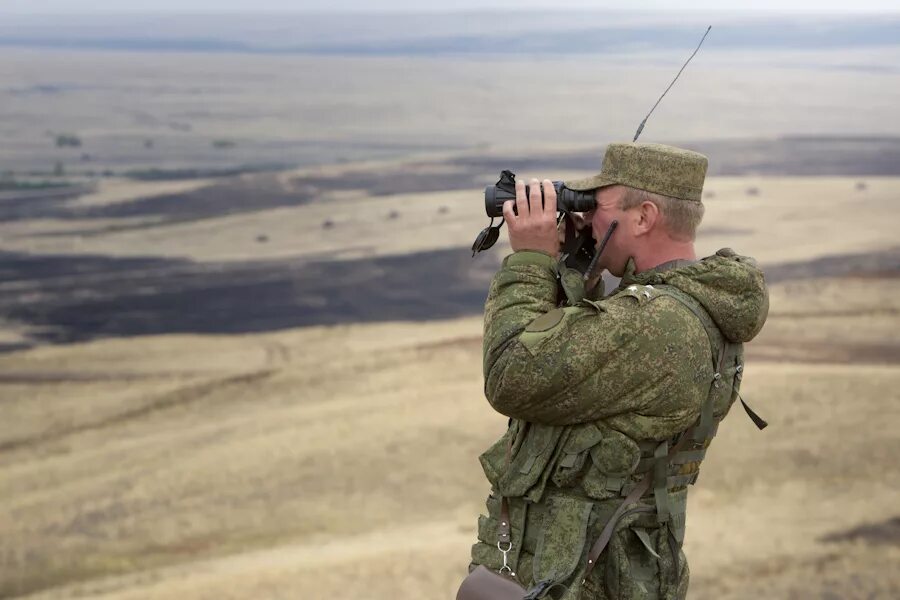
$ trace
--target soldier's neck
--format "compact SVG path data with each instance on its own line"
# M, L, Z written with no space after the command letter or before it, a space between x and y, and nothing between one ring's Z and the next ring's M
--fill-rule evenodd
M640 273L654 268L665 263L678 260L688 260L692 261L696 260L696 254L693 242L681 242L673 240L669 240L666 242L649 245L634 255L635 273Z

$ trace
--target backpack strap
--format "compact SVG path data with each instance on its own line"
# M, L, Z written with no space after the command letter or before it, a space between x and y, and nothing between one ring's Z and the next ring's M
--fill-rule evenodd
M707 333L710 343L714 374L713 385L718 388L721 384L723 361L729 347L735 345L726 338L702 304L692 296L674 286L663 284L652 287L657 291L678 301L695 315L701 323ZM694 439L700 443L710 432L714 433L713 429L716 425L713 421L711 394L702 407L699 427L695 432L695 436L703 435ZM751 408L738 393L741 404L748 416L761 431L769 424L756 413ZM738 371L742 370L742 366L738 366Z
M673 286L665 284L654 286L654 289L660 293L678 301L687 308L697 317L707 334L709 341L713 372L714 373L711 385L718 389L722 384L722 371L724 358L729 347L732 343L723 335L706 309L692 296ZM710 393L702 404L699 421L693 430L693 438L695 442L702 443L708 438L715 434L716 423L714 417L714 395Z

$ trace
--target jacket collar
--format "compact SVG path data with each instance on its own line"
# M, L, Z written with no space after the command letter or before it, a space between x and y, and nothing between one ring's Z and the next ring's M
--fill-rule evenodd
M674 269L680 268L694 264L699 261L684 259L676 259L662 263L650 269L637 273L634 259L631 257L627 261L624 273L616 292L620 291L630 285L645 285L649 283L660 282L657 275L663 272Z

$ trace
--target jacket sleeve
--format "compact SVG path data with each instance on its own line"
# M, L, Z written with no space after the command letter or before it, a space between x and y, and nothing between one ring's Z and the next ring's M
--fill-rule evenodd
M556 263L550 256L536 252L520 251L509 256L493 279L485 309L484 346L485 395L493 408L504 415L537 423L566 425L632 413L690 423L690 410L659 403L670 385L686 378L677 370L698 367L707 357L702 354L691 358L678 350L679 338L685 334L671 319L672 311L658 299L655 308L636 295L623 294L610 299L562 308L556 308Z

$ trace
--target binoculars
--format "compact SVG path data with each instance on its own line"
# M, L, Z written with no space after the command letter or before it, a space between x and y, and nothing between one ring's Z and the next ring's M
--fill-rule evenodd
M491 219L490 224L480 232L472 246L472 256L495 245L499 235L500 229L504 223L502 208L505 201L516 200L515 174L508 170L503 170L497 184L485 188L484 196L486 213ZM558 224L569 213L575 212L581 213L595 209L595 196L593 191L578 191L567 189L562 181L552 182L557 194ZM579 266L586 268L591 261L594 244L590 228L586 227L578 235L567 241L564 250L570 259L578 261ZM526 185L525 190L526 197L530 197L530 186ZM501 222L496 226L493 220L501 216ZM512 209L517 213L515 204ZM541 195L543 203L543 187ZM567 257L567 264L571 262Z
M595 208L595 196L593 191L576 191L566 188L562 181L552 181L557 194L557 207L560 212L587 212ZM484 193L485 205L487 216L492 217L501 217L503 204L509 200L515 201L516 197L514 185L501 185L499 181L497 185L487 186ZM530 198L530 186L525 185L526 198ZM516 211L515 204L512 210Z

